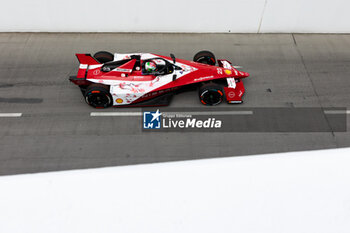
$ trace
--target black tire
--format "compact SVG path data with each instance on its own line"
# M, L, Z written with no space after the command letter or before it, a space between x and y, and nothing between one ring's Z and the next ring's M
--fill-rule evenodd
M223 86L218 84L212 83L207 83L209 84L205 84L199 88L199 97L202 104L212 106L220 104L224 99L224 95Z
M115 60L114 59L114 55L111 53L104 51L100 51L94 54L94 58L101 63L105 63L111 61Z
M84 97L85 95L85 93L88 86L86 85L79 85L79 87L81 91L81 92L83 95Z
M108 86L101 84L92 84L87 87L87 88L84 95L86 103L95 108L107 108L111 106L113 102L113 99L109 91L109 86Z
M194 56L193 61L200 63L211 65L215 65L216 63L215 55L212 52L208 51L200 51Z

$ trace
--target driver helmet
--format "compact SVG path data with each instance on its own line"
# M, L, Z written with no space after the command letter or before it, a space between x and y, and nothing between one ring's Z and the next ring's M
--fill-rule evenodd
M152 61L149 61L145 63L145 70L148 72L153 72L155 71L157 67L156 63Z

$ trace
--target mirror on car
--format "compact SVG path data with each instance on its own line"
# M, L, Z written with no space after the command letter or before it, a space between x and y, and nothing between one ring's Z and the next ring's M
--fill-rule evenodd
M174 64L176 63L176 59L174 55L175 54L170 54L170 55L172 59Z

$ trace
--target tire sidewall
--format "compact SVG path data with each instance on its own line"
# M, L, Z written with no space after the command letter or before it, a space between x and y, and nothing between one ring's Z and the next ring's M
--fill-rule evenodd
M92 86L94 87L89 87L86 91L84 97L87 104L95 108L107 108L113 105L113 99L111 95L107 89L103 87L97 86ZM91 97L92 99L93 95L101 95L108 101L101 105L98 105L92 102L91 101ZM93 93L94 91L95 91L99 93Z
M201 101L204 105L213 106L218 105L223 102L224 98L224 94L221 88L215 87L208 87L206 88L202 88L199 93L199 97ZM212 93L217 93L219 97L218 101L214 103L209 103L205 101L206 94L207 95Z
M214 65L216 64L216 60L215 56L212 52L208 51L201 51L194 55L193 61L204 64L210 65ZM206 62L203 62L204 61Z

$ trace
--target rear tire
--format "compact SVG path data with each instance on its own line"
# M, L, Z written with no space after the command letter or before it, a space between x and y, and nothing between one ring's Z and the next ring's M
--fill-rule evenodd
M88 86L86 85L79 85L79 87L81 91L81 92L83 95L84 97L85 95L85 93Z
M194 56L193 61L204 64L213 65L217 64L216 63L215 55L212 52L208 51L200 51Z
M114 60L114 55L111 53L104 51L100 51L94 54L94 58L101 63L104 63L109 62Z
M84 95L86 103L95 108L107 108L111 106L113 102L113 99L109 91L109 86L108 86L101 84L92 84L87 87L87 88Z
M213 83L207 83L209 84L205 84L199 88L199 96L201 103L205 105L214 106L220 104L224 99L224 93L223 88L221 85Z

